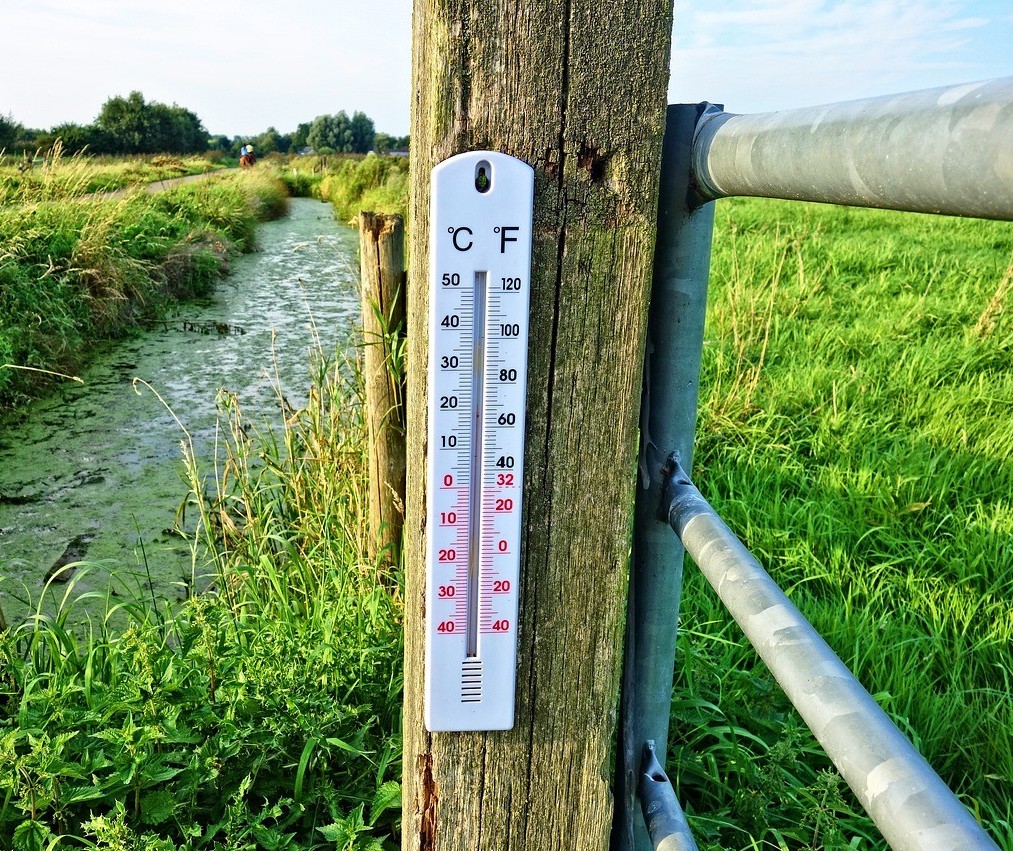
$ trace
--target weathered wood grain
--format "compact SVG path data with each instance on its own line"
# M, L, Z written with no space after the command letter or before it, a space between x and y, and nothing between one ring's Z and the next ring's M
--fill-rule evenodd
M408 499L406 529L406 607L404 849L411 851L607 849L612 812L610 763L621 665L641 371L653 246L672 16L668 0L628 0L618 4L574 0L516 0L512 3L417 0L414 13L409 279ZM424 614L428 213L430 169L456 152L491 148L526 160L536 173L516 726L508 732L427 734L422 723Z

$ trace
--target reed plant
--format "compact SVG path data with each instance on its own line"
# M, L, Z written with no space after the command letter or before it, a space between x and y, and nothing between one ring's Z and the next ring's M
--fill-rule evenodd
M320 197L332 203L337 217L340 221L357 224L358 213L363 210L381 213L398 214L407 220L408 170L408 157L369 155L361 159L346 158L324 176L319 188Z
M318 160L314 157L302 157L298 159L293 159L286 163L278 164L278 175L288 190L291 197L320 198L320 185L326 172L315 162L308 162L307 160Z
M408 157L370 154L364 157L356 155L343 155L328 157L311 156L291 158L287 163L272 163L291 194L297 197L314 197L332 203L337 220L357 227L359 211L367 211L400 215L407 219L408 175Z

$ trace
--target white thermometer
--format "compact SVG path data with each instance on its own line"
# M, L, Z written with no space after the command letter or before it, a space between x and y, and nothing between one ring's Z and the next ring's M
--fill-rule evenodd
M436 166L432 173L430 216L430 279L429 350L425 722L429 731L509 730L514 724L522 489L533 188L533 169L525 163L502 153L479 151L457 155Z

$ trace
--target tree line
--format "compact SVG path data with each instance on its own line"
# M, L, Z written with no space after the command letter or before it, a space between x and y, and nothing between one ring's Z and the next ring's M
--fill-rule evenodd
M31 155L38 151L50 151L59 139L65 152L71 154L86 151L92 154L192 154L218 150L237 157L242 145L251 144L259 155L275 152L297 153L309 150L321 154L386 152L408 149L408 136L399 137L376 131L373 120L358 110L349 117L344 110L332 115L321 115L286 134L280 133L273 127L253 136L210 135L197 115L184 107L145 100L140 91L133 91L127 96L110 97L103 105L96 120L90 124L63 123L48 130L26 128L9 115L0 115L0 152Z
M273 126L253 137L246 137L246 143L252 144L257 154L276 153L297 153L308 151L321 154L364 153L374 150L379 153L388 153L392 151L408 150L409 136L397 136L375 131L374 121L361 112L354 112L350 118L344 110L332 115L319 115L311 122L300 123L294 131L286 134L279 133ZM227 136L219 135L210 137L209 144L210 149L230 151L244 144L238 136L231 139Z

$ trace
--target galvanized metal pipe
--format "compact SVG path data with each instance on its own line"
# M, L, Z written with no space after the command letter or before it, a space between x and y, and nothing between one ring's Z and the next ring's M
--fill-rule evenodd
M648 741L644 747L639 786L639 796L653 851L699 851L696 843L668 776L657 757L653 741Z
M686 549L719 596L894 851L970 851L974 849L998 849L996 845L793 604L724 523L673 459L663 503L671 524Z
M1013 77L788 111L748 115L719 114L702 121L693 148L693 173L700 192L709 199L733 196L755 196L1007 220L1013 220Z
M658 231L648 325L641 409L641 432L627 624L616 797L616 815L611 847L615 851L650 851L652 847L636 796L644 741L654 740L661 763L665 760L672 693L683 557L682 548L673 542L667 519L656 514L663 483L662 469L669 454L676 451L687 469L691 464L704 327L714 204L697 204L691 194L689 164L693 136L701 114L716 107L692 104L668 107L660 181Z

